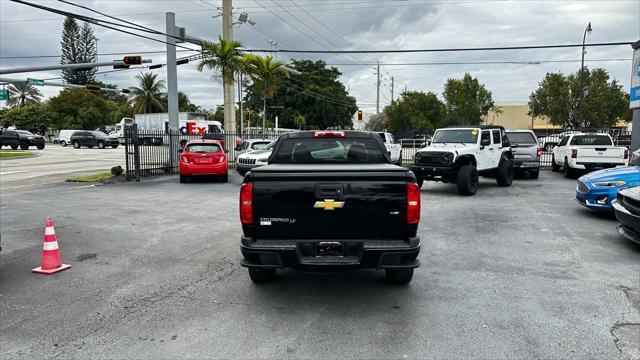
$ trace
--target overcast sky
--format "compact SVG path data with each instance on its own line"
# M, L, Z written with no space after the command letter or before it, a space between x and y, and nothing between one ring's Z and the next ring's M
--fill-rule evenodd
M234 27L234 37L248 48L270 49L269 39L276 41L279 49L380 49L421 49L581 43L586 24L591 21L593 30L586 41L592 43L640 40L640 0L597 0L593 1L549 0L274 0L234 0L234 17L246 12L256 25L243 24ZM395 77L395 97L404 89L436 92L440 97L447 78L460 77L467 71L487 85L497 103L525 102L546 72L575 72L580 66L580 48L567 49L478 52L328 55L278 54L279 59L323 59L341 69L343 82L365 112L375 110L375 61L380 61L384 81L381 91L382 107L390 101L390 77ZM59 58L17 59L11 57L42 55L59 56L63 17L5 0L0 0L0 68L58 63ZM175 12L177 25L186 27L188 33L207 39L216 39L222 28L217 8L222 0L108 0L88 1L70 0L95 9L164 32L164 12ZM222 89L208 71L198 72L193 63L178 67L178 87L196 104L210 108L222 103ZM602 66L629 91L632 49L628 46L589 48L586 57L588 67ZM164 44L94 26L100 54L110 53L165 50ZM97 76L99 80L125 87L136 85L134 77L142 70L131 70ZM579 60L575 62L529 64L462 64L410 66L405 63L509 61L543 61ZM33 0L39 4L92 16L96 14L53 0ZM10 75L14 78L30 77L44 79L61 76L57 71ZM155 64L165 62L165 54L144 55ZM46 96L56 95L60 88L46 87L41 89ZM119 59L121 55L101 55L100 61ZM164 80L166 69L153 70ZM618 61L592 61L612 58Z

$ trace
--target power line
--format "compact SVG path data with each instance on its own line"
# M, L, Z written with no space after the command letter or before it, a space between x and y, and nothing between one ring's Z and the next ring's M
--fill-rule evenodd
M167 52L163 49L162 51L158 50L159 51L136 51L120 52L100 53L96 55L103 56L119 55L142 54L163 54ZM62 55L33 55L31 56L0 56L0 59L28 59L49 58L60 58ZM177 49L176 52L198 52L202 51L198 49L192 49L188 50L182 49Z
M624 42L612 42L598 43L576 44L535 45L521 46L489 47L463 48L447 48L425 49L404 49L382 50L303 50L281 49L274 50L258 49L244 49L248 52L266 52L293 53L331 54L374 53L409 53L432 52L456 52L479 51L493 51L516 50L546 49L559 48L595 47L612 46L618 46L625 45L629 46L634 42L630 41ZM13 1L20 1L18 0L10 0Z
M400 63L380 63L381 66L418 66L441 65L470 65L509 64L532 65L537 65L547 63L569 63L580 62L580 59L575 59L573 60L541 60L519 61L479 61L457 62L422 62ZM584 62L605 62L628 61L633 60L630 58L616 58L614 59L585 59ZM327 65L334 66L369 66L376 65L376 63L327 63Z

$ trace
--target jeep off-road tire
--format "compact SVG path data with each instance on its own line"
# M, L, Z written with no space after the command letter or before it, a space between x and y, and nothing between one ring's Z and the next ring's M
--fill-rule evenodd
M563 174L565 178L570 178L574 176L574 170L570 167L568 163L568 159L565 158L563 169Z
M388 283L396 285L403 285L407 284L411 282L413 276L414 270L413 268L401 268L399 269L385 269L385 279Z
M508 187L512 184L514 177L514 169L512 161L508 159L504 159L500 162L496 176L496 181L498 185L504 187Z
M475 166L470 164L468 164L460 167L456 176L457 180L456 181L459 194L463 195L468 196L474 195L477 190L478 184L479 179L477 170Z
M271 282L275 280L276 276L276 269L268 269L252 268L248 268L249 276L254 283L262 283Z
M560 166L556 164L555 157L555 155L552 155L552 171L554 172L558 172L560 170Z

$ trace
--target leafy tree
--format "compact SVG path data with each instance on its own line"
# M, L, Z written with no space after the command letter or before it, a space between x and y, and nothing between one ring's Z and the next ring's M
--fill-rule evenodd
M62 90L58 95L50 99L48 104L55 128L95 129L103 127L108 124L114 124L112 115L114 111L118 111L118 107L116 103L112 101L107 101L95 94L83 88L76 88Z
M80 29L75 19L67 17L64 22L61 45L62 51L61 64L73 64L78 63L93 62L97 59L97 55L95 37L89 24L87 23ZM96 68L89 68L87 69L66 69L62 70L62 76L67 83L73 84L84 85L95 81Z
M54 125L52 122L52 117L48 109L47 104L37 103L31 103L23 106L11 108L4 112L0 118L0 126L5 127L13 126L19 129L23 129L42 134L46 131L46 129Z
M445 105L438 99L437 95L431 92L426 93L418 91L408 91L401 93L400 98L389 105L385 107L384 111L388 118L389 131L394 132L398 132L412 130L433 130L445 121Z
M614 126L619 119L630 120L628 109L629 104L628 95L624 92L623 87L615 80L611 80L606 70L601 68L597 68L591 71L585 68L584 77L584 123L579 121L580 80L579 72L566 76L561 73L548 73L535 91L531 93L529 102L530 114L547 117L552 124L564 127L581 128L601 128Z
M380 131L384 131L385 127L384 127L389 121L388 117L385 112L381 112L383 113L376 114L370 117L368 122L366 123L365 128L366 130L379 132Z
M485 88L485 86L479 82L477 78L472 77L469 73L465 73L463 79L448 79L445 85L443 96L445 100L447 113L449 124L456 125L477 125L481 123L483 118L494 105L491 92Z
M166 98L163 92L165 88L165 84L164 80L157 80L158 75L150 72L142 73L136 76L139 86L130 88L131 92L131 105L132 103L134 113L152 113L165 112L167 107L166 102Z
M42 98L42 94L36 87L25 82L19 82L21 83L9 84L8 88L9 96L7 102L7 106L24 106L28 104L40 103Z
M282 109L267 106L267 122L274 117L279 109L279 126L286 128L297 128L294 122L295 116L299 114L305 117L306 129L326 129L330 127L348 129L352 128L352 118L357 109L355 98L349 95L345 87L338 79L341 74L337 68L333 67L328 68L323 60L316 61L306 60L292 60L290 67L300 72L302 74L291 74L287 77L280 76L271 101L272 106L282 106ZM245 99L245 106L249 109L260 113L263 108L263 100L262 93L250 86Z

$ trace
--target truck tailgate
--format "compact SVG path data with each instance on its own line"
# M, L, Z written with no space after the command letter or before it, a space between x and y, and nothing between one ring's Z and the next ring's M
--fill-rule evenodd
M252 235L259 239L406 239L412 231L406 224L406 186L412 174L403 168L386 164L373 165L337 165L328 170L326 166L308 165L270 165L258 169L250 175L253 182L254 220Z
M583 147L577 147L577 164L603 164L605 163L610 164L625 164L625 148L619 147L613 147L585 146Z

